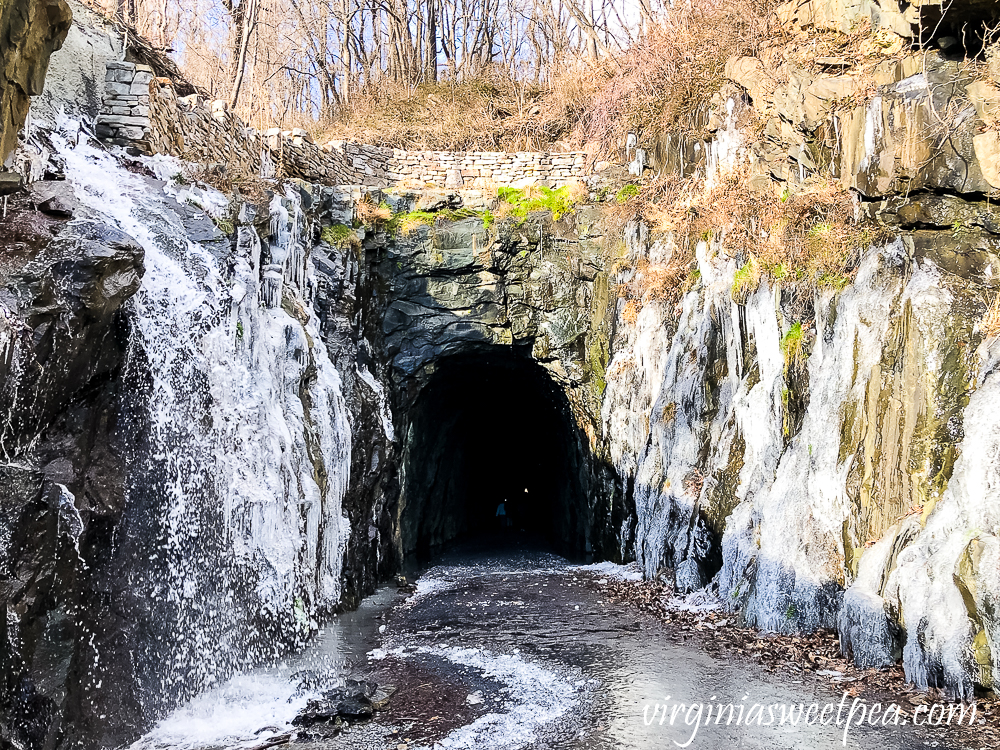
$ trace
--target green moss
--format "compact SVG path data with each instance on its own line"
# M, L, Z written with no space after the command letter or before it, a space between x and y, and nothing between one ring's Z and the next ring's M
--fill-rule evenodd
M343 248L347 248L357 242L357 236L352 228L342 224L336 224L322 228L320 236L321 240L334 247Z
M822 287L826 287L841 291L852 282L850 276L843 274L824 272L819 275L817 279L817 284Z
M618 191L615 197L616 203L623 204L629 200L639 195L640 191L639 187L634 184L627 184Z
M735 272L731 291L732 299L739 304L744 304L755 289L759 281L759 270L756 261L752 259Z
M609 200L613 197L611 189L605 186L599 188L596 192L596 202L604 202Z
M444 209L437 211L416 211L394 214L392 218L387 224L387 228L391 234L409 234L422 226L433 227L440 223L454 222L470 218L478 218L482 220L484 229L489 229L494 220L493 212L462 208L460 209Z
M558 221L565 215L574 211L575 203L567 186L553 190L547 187L536 187L521 189L509 187L502 187L497 190L499 200L512 206L510 215L522 221L532 212L541 211L546 211L550 212L554 221Z
M803 348L804 332L801 322L795 322L783 337L781 341L781 346L785 361L785 367L786 373L796 365L802 356Z
M701 278L701 273L699 269L695 268L689 270L687 275L682 285L682 292L685 294L696 287Z

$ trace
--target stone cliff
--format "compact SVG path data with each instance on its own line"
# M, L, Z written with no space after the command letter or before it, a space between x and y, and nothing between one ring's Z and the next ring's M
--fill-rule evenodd
M5 162L17 144L17 135L27 116L31 96L42 92L50 55L62 45L70 26L72 14L65 0L41 0L24 3L13 0L5 0L0 6L0 70L0 162Z
M408 563L490 523L494 502L530 490L520 519L570 556L640 561L647 575L670 579L681 594L706 588L751 627L786 633L833 628L857 663L875 668L902 661L911 681L965 696L991 686L1000 660L1000 511L998 447L1000 212L996 209L997 69L990 48L963 50L936 3L866 3L788 3L779 14L784 31L762 55L729 60L726 83L687 133L637 133L628 150L636 180L621 190L607 169L573 188L506 190L348 186L234 173L241 162L261 166L259 143L221 168L214 152L196 167L168 155L106 150L86 132L104 106L65 103L71 117L39 127L22 148L38 179L12 198L0 230L0 358L2 499L0 589L8 609L1 636L3 737L27 747L108 747L128 741L177 703L231 673L301 644L324 614L353 605ZM104 51L80 80L128 86L127 116L144 117L134 64L108 60L119 46L77 36ZM173 101L176 112L205 126L236 128L228 114ZM992 23L995 5L969 1L964 17ZM320 152L299 134L277 135L278 146ZM780 254L791 229L799 232L795 253ZM667 186L653 202L642 197L658 181Z

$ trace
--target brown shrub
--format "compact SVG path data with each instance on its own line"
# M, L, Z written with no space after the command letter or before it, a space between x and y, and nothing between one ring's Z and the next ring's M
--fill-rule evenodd
M982 333L985 338L991 338L996 336L1000 336L1000 292L998 292L994 298L992 303L987 310L980 328Z
M665 129L696 130L695 120L724 81L725 62L733 55L755 55L760 46L776 32L771 21L772 11L778 3L774 0L692 0L686 6L673 8L663 23L652 27L644 38L627 50L614 65L606 67L606 81L583 115L578 131L580 141L597 141L606 151L614 150L629 132L655 132Z
M355 219L361 224L365 226L374 226L381 222L386 222L392 219L392 211L388 206L375 204L371 198L367 196L356 204L355 213Z

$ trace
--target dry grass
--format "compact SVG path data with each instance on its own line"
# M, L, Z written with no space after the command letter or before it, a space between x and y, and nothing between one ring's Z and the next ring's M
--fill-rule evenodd
M392 211L387 205L381 204L375 204L371 198L367 196L356 204L355 211L355 219L362 225L371 227L381 223L388 222L393 216Z
M987 310L980 327L981 332L985 338L990 338L1000 336L1000 291L995 296L993 301Z
M409 87L383 84L354 98L350 104L340 108L332 120L309 126L321 142L331 139L342 139L404 149L509 151L526 150L571 150L567 138L594 96L602 80L579 63L565 64L547 86L519 81L503 70L489 71L478 78Z
M606 151L618 148L628 132L655 133L671 129L698 130L697 119L704 112L710 98L724 81L725 62L733 55L755 55L763 43L776 33L771 11L779 4L773 0L693 0L685 6L676 8L663 25L653 27L642 40L627 51L609 72L608 78L582 118L578 134L581 140L598 142Z
M632 279L618 288L619 295L635 303L626 307L626 317L634 320L643 305L653 300L675 302L698 282L693 253L699 241L712 241L742 265L735 274L732 290L733 299L743 305L764 278L801 285L842 287L851 281L860 253L872 244L889 239L890 233L877 225L855 222L852 196L837 183L818 182L795 194L752 190L742 172L735 173L708 189L703 181L671 178L650 182L636 196L609 210L608 221L612 228L638 218L646 222L654 235L673 234L674 249L668 264L652 265L641 257L636 263Z
M652 264L645 258L640 258L629 281L618 285L617 290L618 296L626 300L622 315L626 322L634 324L642 308L651 302L675 304L692 285L693 263L694 257L686 252L684 247L678 246L667 263Z
M780 195L751 189L741 173L724 179L706 195L694 225L706 232L718 232L727 251L759 267L756 276L767 274L774 279L791 278L839 285L849 281L860 248L878 238L874 227L865 227L855 223L852 197L837 183L823 181L793 195L785 191Z

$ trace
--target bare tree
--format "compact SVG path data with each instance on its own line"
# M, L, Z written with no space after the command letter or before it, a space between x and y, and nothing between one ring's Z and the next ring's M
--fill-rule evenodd
M556 68L587 61L591 68L627 47L660 10L663 0L94 0L111 4L107 11L131 23L157 46L174 51L186 74L215 96L227 99L231 107L253 124L261 127L277 121L323 119L360 96L381 97L386 86L413 88L423 84L454 83L499 71L509 78L538 86L550 82Z

